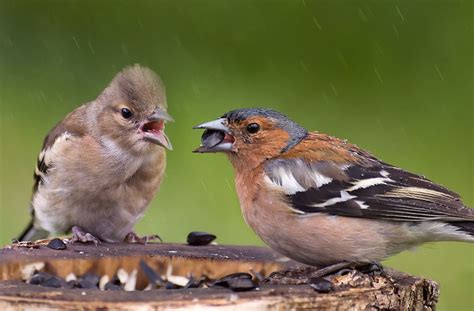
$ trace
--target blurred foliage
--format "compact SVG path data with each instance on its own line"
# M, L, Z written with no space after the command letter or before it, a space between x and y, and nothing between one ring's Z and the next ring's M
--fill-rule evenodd
M256 106L271 107L281 111L308 128L348 139L388 162L425 175L460 193L468 205L474 205L473 194L472 3L468 1L424 1L418 0L376 1L116 1L6 1L0 0L0 97L1 109L0 244L8 243L27 222L33 168L44 136L53 125L79 104L94 99L118 71L128 64L141 63L157 71L166 82L170 111L177 121L166 128L175 148L169 155L167 175L161 191L138 226L139 233L158 233L167 241L183 241L190 230L205 230L217 234L219 243L262 244L243 221L234 189L232 168L223 155L195 155L190 151L199 144L200 132L190 130L193 125L216 117L233 108ZM433 278L442 284L440 310L474 310L474 250L472 245L457 243L438 243L396 256L385 263L404 271Z

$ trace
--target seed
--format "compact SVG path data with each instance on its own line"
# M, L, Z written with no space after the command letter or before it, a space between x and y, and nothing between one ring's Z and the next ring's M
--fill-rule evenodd
M247 291L255 289L257 286L253 283L251 279L238 278L236 279L232 279L228 281L228 288L232 290L237 292L240 291Z
M164 288L168 290L171 289L178 289L183 287L181 286L180 286L171 282L167 281L164 286Z
M78 281L78 288L89 289L96 289L98 288L96 284L93 283L86 279L82 279Z
M332 283L329 281L323 278L315 277L316 278L311 278L309 284L312 288L321 293L327 293L331 291L332 289Z
M59 288L63 286L63 282L60 278L54 277L50 277L40 284L42 286L55 288Z
M248 273L239 272L237 273L230 274L219 279L215 281L210 285L213 286L218 286L225 287L229 287L229 282L233 280L241 279L248 280L252 280L252 275L251 275Z
M96 274L90 273L88 273L81 277L81 279L90 283L94 285L98 285L98 284L100 280L100 276Z
M117 290L121 290L122 288L118 285L114 283L112 281L105 284L105 285L104 289L107 290L115 291Z
M75 288L79 288L79 281L75 280L70 280L69 282L68 280L65 286L66 288L70 289Z
M185 289L192 288L199 288L201 286L202 280L203 279L198 280L196 279L192 276L190 276L189 280L185 286L184 287Z
M145 261L141 260L140 263L140 267L144 273L150 283L154 285L164 286L164 281Z
M187 238L187 242L189 245L198 246L208 245L209 244L216 239L216 236L212 234L204 232L192 232L188 234Z
M136 286L137 276L138 271L135 268L129 275L127 280L124 285L124 290L127 291L131 291L135 290Z
M223 141L225 135L223 132L219 131L206 129L203 133L201 139L201 145L207 148L211 148L214 147Z
M60 239L58 238L54 238L48 243L47 247L56 250L65 250L67 247L65 243Z
M52 277L53 276L49 274L44 272L39 272L31 277L28 282L30 284L35 285L39 285L43 283L48 279Z

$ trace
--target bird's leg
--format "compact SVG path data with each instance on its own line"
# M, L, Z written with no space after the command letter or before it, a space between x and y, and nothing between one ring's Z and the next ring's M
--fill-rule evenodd
M311 275L314 277L323 277L332 274L341 270L344 270L353 266L353 264L354 263L342 261L344 262L337 263L332 265L326 266L317 270L316 272Z
M343 274L349 272L353 270L357 270L363 273L369 274L374 273L378 273L376 272L382 273L384 272L383 267L380 263L374 262L367 263L367 262L363 263L353 262L342 262L327 266L320 269L314 273L314 277L323 277L336 272L339 274Z
M124 242L128 243L132 243L145 244L145 246L148 242L157 240L161 242L162 242L162 239L157 235L152 235L140 237L136 233L132 231L133 232L128 233L124 239Z
M71 241L73 243L79 242L82 243L92 242L96 245L100 243L100 240L91 234L90 233L86 233L83 229L77 226L73 226L71 230L73 235Z
M363 273L369 274L373 274L378 273L382 274L384 273L384 269L381 263L377 262L373 261L375 262L366 263L362 263L355 267L358 270Z

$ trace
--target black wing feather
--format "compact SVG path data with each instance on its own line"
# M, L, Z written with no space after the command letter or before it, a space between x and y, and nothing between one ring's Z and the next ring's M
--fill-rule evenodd
M429 180L422 176L411 173L384 163L378 162L371 166L354 165L342 168L345 174L345 178L340 178L340 173L329 175L325 172L326 176L333 178L331 182L318 187L304 183L303 175L310 175L309 169L318 169L317 164L312 163L305 166L292 164L290 159L285 162L279 161L267 167L267 174L271 180L281 183L281 178L272 172L272 167L278 165L290 170L295 179L306 190L287 194L288 201L295 210L305 213L325 213L333 215L379 219L395 221L410 221L417 222L431 220L456 221L474 220L474 210L466 207L461 200L459 195ZM370 179L379 179L384 181L365 187L354 187L358 182ZM339 202L327 201L336 198L340 198L344 195L346 199Z

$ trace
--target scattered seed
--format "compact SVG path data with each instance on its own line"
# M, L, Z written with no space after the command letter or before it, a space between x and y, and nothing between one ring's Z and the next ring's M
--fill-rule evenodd
M124 285L124 290L127 291L133 291L136 289L137 273L138 273L137 269L134 269L129 275Z
M66 288L70 289L75 288L79 288L79 281L75 280L70 280L69 282L68 280L65 286Z
M140 267L144 273L148 280L150 284L154 285L155 286L164 286L164 281L161 277L161 276L156 273L145 261L141 260L140 263Z
M331 282L323 278L315 277L316 278L311 278L309 284L312 288L321 293L327 293L331 291L333 287Z
M252 280L252 275L251 275L248 273L239 272L237 273L230 274L219 279L213 282L212 285L213 286L229 287L229 281L233 280L240 279Z
M188 282L183 288L187 289L192 288L198 288L200 287L202 283L202 279L198 280L196 279L191 275Z
M97 289L98 287L97 285L93 283L86 279L82 279L78 281L78 288L89 289Z
M71 272L72 273L70 273L65 277L65 281L68 282L73 280L77 280L77 278L75 274Z
M242 291L249 291L254 289L258 286L256 285L255 285L251 279L241 278L233 278L235 279L231 279L227 282L228 288L232 290L237 292Z
M101 290L105 290L105 286L110 280L109 276L107 275L103 275L105 276L102 276L99 282L99 289Z
M250 272L254 275L255 279L259 282L258 283L264 282L262 281L266 278L260 273L261 272L255 271L252 269L250 269Z
M81 279L86 281L94 285L98 285L98 284L100 280L100 276L96 274L90 273L88 273L81 277Z
M105 290L109 290L114 291L123 289L119 286L120 285L115 284L112 282L107 282L109 283L105 284L104 288Z
M119 279L121 284L123 284L127 281L128 277L128 274L124 269L120 268L117 272L117 274L116 274L118 278Z
M29 284L35 285L39 285L43 283L48 279L52 277L53 276L49 274L44 272L39 272L31 277L28 281Z
M61 288L63 285L63 281L59 278L54 276L47 279L39 285L46 287L59 288Z
M189 245L198 246L202 246L210 244L210 243L216 239L216 236L212 234L204 232L192 232L188 234L187 238L187 242Z
M67 249L67 247L65 243L60 239L58 238L53 238L47 245L47 247L56 250L63 250Z
M189 281L189 279L183 276L173 275L169 275L171 276L167 276L167 280L181 287L183 287L187 285Z
M43 262L33 262L35 263L28 264L22 267L21 271L22 279L25 280L29 280L36 272L40 271L45 267L45 263Z
M169 282L166 282L164 288L168 290L173 289L178 289L183 287L181 286L180 286L171 282L167 281Z

